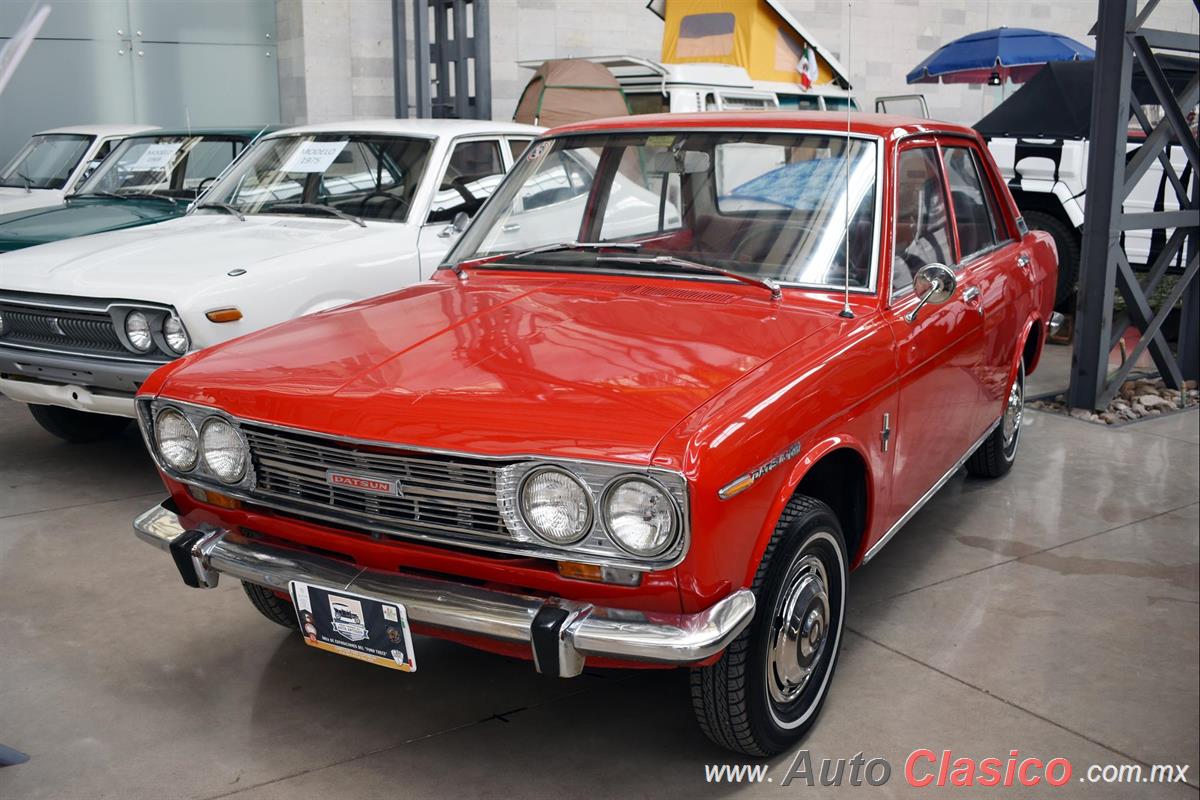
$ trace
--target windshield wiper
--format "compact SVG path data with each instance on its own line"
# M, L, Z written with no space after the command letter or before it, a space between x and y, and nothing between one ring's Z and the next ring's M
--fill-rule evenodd
M26 193L31 193L31 181L26 175L19 171L14 172L24 183L24 188Z
M165 200L169 202L173 205L177 205L178 201L174 198L153 192L124 192L119 195L124 198L139 198L146 199Z
M777 282L769 278L756 277L733 270L667 255L641 256L597 255L597 262L610 262L646 266L661 266L672 267L680 271L688 271L725 276L743 283L759 286L768 290L776 301L782 297L781 287Z
M511 251L472 259L448 265L459 277L463 277L462 269L464 265L473 267L503 260L518 260L538 254L573 251L599 251L605 249L611 249L635 251L641 248L642 244L638 242L587 242L570 241L542 245L518 251Z
M218 210L236 217L241 221L245 221L246 218L243 212L236 207L230 204L219 202L209 202L197 205L196 209L211 209Z
M114 199L123 200L128 199L128 196L106 191L95 191L97 192L78 193L74 193L68 196L68 199L98 197L108 199Z
M364 220L334 207L316 203L285 203L264 208L263 213L281 212L286 213L314 211L330 214L363 227L367 227Z

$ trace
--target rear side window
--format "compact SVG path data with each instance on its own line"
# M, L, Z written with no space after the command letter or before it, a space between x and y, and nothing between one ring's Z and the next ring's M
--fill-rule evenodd
M898 160L897 193L893 254L892 293L902 292L912 286L914 274L929 263L953 264L954 260L947 203L936 151L933 147L916 147L902 151Z
M944 163L951 194L962 262L984 251L990 249L995 242L993 225L983 187L971 150L964 147L943 147Z
M1012 239L1007 229L1001 209L991 183L987 178L988 173L978 151L973 153L978 172L981 178L992 224L993 237L998 244Z

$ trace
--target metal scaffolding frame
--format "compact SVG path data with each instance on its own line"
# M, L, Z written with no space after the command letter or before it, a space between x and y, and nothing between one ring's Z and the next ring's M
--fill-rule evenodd
M491 90L489 6L488 0L392 0L393 79L396 117L438 118L491 119ZM411 6L413 49L413 106L409 101L409 83L408 22L405 6Z
M1174 95L1155 57L1155 50L1200 53L1200 36L1148 28L1147 22L1160 0L1147 0L1139 14L1136 0L1098 0L1097 44L1080 279L1068 404L1074 408L1101 409L1114 397L1141 356L1147 351L1167 385L1180 390L1185 379L1195 379L1200 371L1200 282L1197 278L1200 234L1200 152L1182 111L1195 105L1200 94L1200 76L1194 76L1178 96ZM1156 159L1178 200L1179 211L1124 212L1124 200ZM1140 281L1120 243L1124 230L1175 229ZM1131 92L1132 58L1136 57L1163 109L1162 119L1153 126ZM1187 254L1182 276L1157 310L1149 301L1181 251ZM1140 339L1115 373L1108 373L1108 357L1130 324L1140 332ZM1171 309L1183 299L1177 350L1173 353L1162 329ZM1131 114L1145 132L1146 140L1136 151L1126 154ZM1169 147L1181 147L1190 167L1182 180L1170 163ZM1114 301L1119 290L1127 310L1114 322ZM1190 173L1190 193L1183 180ZM1200 0L1193 1L1200 14Z

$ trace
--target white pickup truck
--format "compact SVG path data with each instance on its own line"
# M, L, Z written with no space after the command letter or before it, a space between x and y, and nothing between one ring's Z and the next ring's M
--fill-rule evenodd
M1048 64L1028 83L973 126L987 139L990 150L1029 228L1046 231L1053 235L1059 256L1059 273L1055 307L1068 305L1078 281L1081 235L1085 210L1093 64L1088 62ZM1178 211L1177 194L1160 161L1155 159L1125 200L1125 212ZM1129 230L1122 234L1122 244L1131 265L1153 264L1169 237L1172 230ZM1196 179L1180 144L1168 146L1169 161L1187 193ZM1154 94L1139 84L1139 69L1134 69L1134 93L1153 112ZM1127 149L1127 161L1139 149L1145 137L1140 128L1131 129ZM1187 78L1187 64L1176 70L1168 69L1168 78ZM1173 267L1182 268L1184 256L1181 250Z

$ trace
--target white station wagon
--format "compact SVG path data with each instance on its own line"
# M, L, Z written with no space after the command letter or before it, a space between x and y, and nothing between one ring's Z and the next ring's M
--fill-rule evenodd
M377 120L304 126L270 133L251 146L182 217L162 223L36 246L0 256L0 393L26 404L45 429L69 441L87 441L117 433L134 417L133 393L155 368L182 355L276 323L405 287L430 276L465 225L540 129L513 123L439 120Z
M99 124L72 126L42 131L35 134L0 171L0 214L59 205L103 160L116 144L128 136L145 131L156 130L155 126Z

